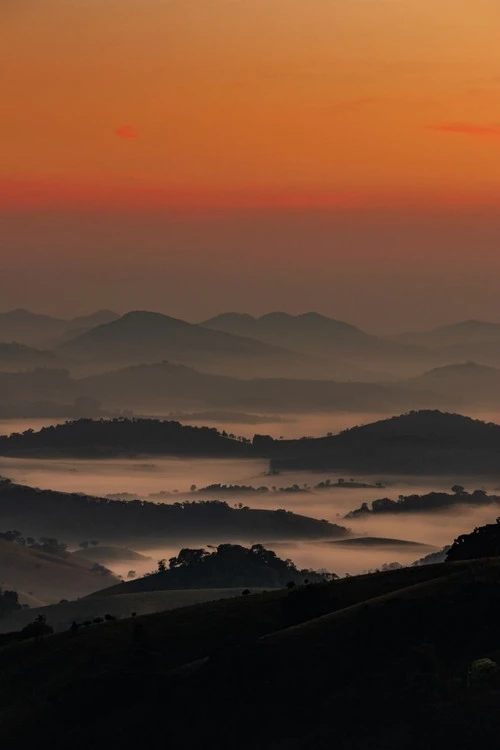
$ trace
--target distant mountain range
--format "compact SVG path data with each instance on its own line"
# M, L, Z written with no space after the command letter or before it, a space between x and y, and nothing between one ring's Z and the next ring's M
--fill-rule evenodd
M406 391L403 384L383 384L356 382L337 382L330 380L311 380L284 378L259 378L247 380L203 373L191 368L165 362L158 364L130 367L91 377L79 381L79 390L88 396L98 400L110 408L120 409L131 408L137 411L167 410L211 408L220 409L235 409L266 413L289 413L350 410L354 412L385 411L391 412L413 408L443 405L445 398L426 391L424 385Z
M475 320L467 320L453 324L439 327L430 331L410 332L390 336L391 341L412 347L416 346L425 348L431 352L436 360L442 363L472 360L480 364L489 365L500 365L500 323Z
M46 349L51 348L65 340L73 337L84 331L104 323L117 319L119 315L113 311L105 310L98 311L89 315L67 320L34 313L24 309L17 309L0 314L0 342L10 343L14 342L37 348Z
M361 360L379 364L411 357L413 351L403 344L383 339L365 332L353 325L312 312L297 315L293 315L283 312L273 312L257 318L247 314L225 313L205 321L201 325L212 330L223 331L234 335L247 336L274 345L282 346L312 355L333 358L339 357L354 361Z
M52 368L60 366L61 362L57 356L52 352L39 350L19 343L0 343L0 372L18 372L40 368Z
M167 359L172 363L194 366L205 371L242 377L273 376L282 376L292 373L294 377L330 377L341 374L346 378L355 374L366 374L359 368L340 364L336 366L329 360L311 356L250 338L210 329L162 314L143 311L133 311L116 320L96 327L59 346L56 351L59 356L88 367L103 367L157 363Z
M122 316L107 310L67 321L20 310L0 314L0 373L32 370L36 368L67 369L81 381L74 388L75 397L86 396L111 401L123 408L173 409L205 407L241 408L268 411L309 409L387 411L427 407L456 408L499 404L497 384L500 365L500 324L477 321L467 321L425 332L408 333L386 338L373 335L347 323L312 312L296 315L278 312L256 317L247 314L225 313L197 325L159 313L135 310Z
M77 379L61 368L43 368L22 372L0 372L0 416L98 416L106 413L167 414L183 411L209 411L262 414L336 413L348 411L354 414L381 413L391 414L411 410L437 408L455 411L466 410L500 409L500 370L471 363L445 366L428 371L418 377L394 382L374 383L282 378L261 378L245 379L207 373L182 365L163 362L155 364L132 366Z

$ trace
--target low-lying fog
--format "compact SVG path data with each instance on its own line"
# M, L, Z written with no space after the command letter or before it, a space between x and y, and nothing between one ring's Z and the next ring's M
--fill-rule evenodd
M327 478L335 482L341 475L330 473L287 473L276 476L266 476L267 462L254 460L184 459L170 458L146 461L106 460L52 460L0 458L0 473L20 483L63 491L80 492L102 496L113 493L128 492L147 498L149 494L164 491L188 492L192 484L201 487L215 483L277 486L306 485L310 487ZM458 534L469 532L477 525L494 521L500 510L493 507L471 509L462 507L454 512L412 515L407 514L368 516L352 520L343 520L344 515L361 504L385 496L395 499L401 494L424 493L434 490L449 490L456 481L471 489L482 487L492 492L497 484L462 477L403 479L399 477L358 477L354 479L369 483L382 480L387 486L383 489L355 489L343 488L294 493L235 494L221 493L215 496L231 504L242 503L252 508L285 509L348 526L354 534L407 540L439 548L453 541ZM275 544L268 544L282 557L290 557L300 567L326 568L339 574L363 572L393 561L408 564L433 550L419 547L391 547L349 548L329 543L313 542L285 543L276 538ZM152 570L157 559L178 553L178 545L162 548L138 550L154 559L140 563L109 566L123 576L132 568L139 574ZM235 540L207 538L205 544L213 544ZM193 499L208 499L207 494L193 495ZM174 493L166 502L174 502L176 497Z

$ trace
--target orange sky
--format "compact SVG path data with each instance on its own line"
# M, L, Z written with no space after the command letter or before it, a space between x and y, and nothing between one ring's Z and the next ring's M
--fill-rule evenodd
M0 59L2 110L0 156L0 200L9 205L67 198L99 205L141 202L163 203L231 203L231 191L238 191L237 203L304 203L385 202L398 193L429 204L446 199L493 202L500 197L500 56L498 41L500 5L494 0L331 0L3 0L0 4Z
M379 329L472 316L500 317L500 304L487 281L500 272L500 5L498 0L267 0L0 0L0 236L2 308L21 305L58 313L80 313L97 305L153 308L195 319L229 308L262 312L279 307L292 310L315 309Z

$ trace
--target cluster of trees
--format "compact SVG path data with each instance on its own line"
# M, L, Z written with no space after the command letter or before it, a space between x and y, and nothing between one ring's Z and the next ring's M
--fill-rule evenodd
M470 559L493 557L500 557L500 517L498 517L495 524L490 524L480 527L476 527L471 533L460 535L454 542L448 550L446 556L447 561L465 560Z
M387 498L378 499L369 504L365 502L358 508L348 513L345 517L346 519L353 518L369 514L400 513L416 513L437 511L458 505L493 505L500 504L500 496L488 495L485 490L477 489L472 492L467 492L462 485L454 485L451 489L451 493L433 492L423 495L414 494L408 495L400 495L397 501Z
M163 559L158 561L157 572L143 578L122 585L128 590L157 590L166 589L244 587L280 588L290 584L304 583L305 578L311 583L327 581L332 577L330 573L298 569L291 560L279 558L274 551L267 549L262 544L255 544L248 548L240 545L232 544L223 544L213 548L182 548L178 555L167 560Z
M21 532L17 530L8 530L4 532L0 532L0 540L16 543L44 553L60 557L68 557L68 545L60 541L56 538L42 536L37 539L30 536L23 536Z
M282 510L273 511L260 509L234 508L225 502L214 500L206 500L197 502L155 503L139 500L127 501L93 497L80 494L38 489L16 484L7 479L0 479L0 523L2 518L48 532L60 534L70 540L99 538L109 540L153 539L206 538L211 533L220 537L246 539L331 538L346 536L348 532L344 527Z

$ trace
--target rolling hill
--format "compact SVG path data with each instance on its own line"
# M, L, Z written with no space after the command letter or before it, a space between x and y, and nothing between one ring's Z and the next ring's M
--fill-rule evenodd
M146 743L154 746L168 738L169 747L195 750L209 737L213 746L250 748L298 750L336 746L342 750L382 749L437 750L450 747L471 750L479 745L494 748L498 734L498 637L497 628L499 560L488 560L432 565L344 579L327 584L228 599L87 628L75 633L61 633L34 644L12 642L0 651L0 729L5 742L15 742L17 747L29 747L51 727L51 748L66 749L70 735L72 748L119 746L128 750Z
M61 602L47 606L37 606L28 610L24 609L0 619L0 633L6 633L21 629L40 615L44 615L56 632L68 630L74 620L79 623L93 620L97 617L102 618L108 613L117 618L129 618L134 611L139 616L162 612L212 601L241 596L241 588L212 588L206 589L171 590L124 593L99 593L95 596L84 596L76 600ZM256 593L258 589L251 592Z
M70 599L86 595L118 582L118 578L109 571L93 570L93 563L85 558L62 557L44 553L16 543L0 539L0 587L26 593L48 603L56 602L64 598Z
M298 441L272 441L268 438L263 438L258 441L272 458L271 467L277 470L307 469L311 470L328 469L347 470L359 473L456 476L479 475L486 477L500 477L500 426L458 415L436 411L425 410L410 413L347 430L331 437Z
M43 428L37 432L30 430L23 433L0 437L0 455L18 457L39 457L54 458L63 456L105 458L122 456L127 457L146 455L202 456L223 457L249 457L254 455L251 446L222 434L213 428L182 425L178 422L165 420L116 418L95 420L89 419L79 419Z
M160 545L170 542L181 545L184 541L210 544L219 540L234 541L245 540L263 542L269 540L338 538L348 535L348 529L335 524L283 510L236 508L222 501L180 502L169 504L140 501L112 500L75 493L71 494L29 487L2 479L0 483L0 528L11 529L21 528L32 537L56 536L72 544L79 544L82 539L98 539L103 544L137 547Z

